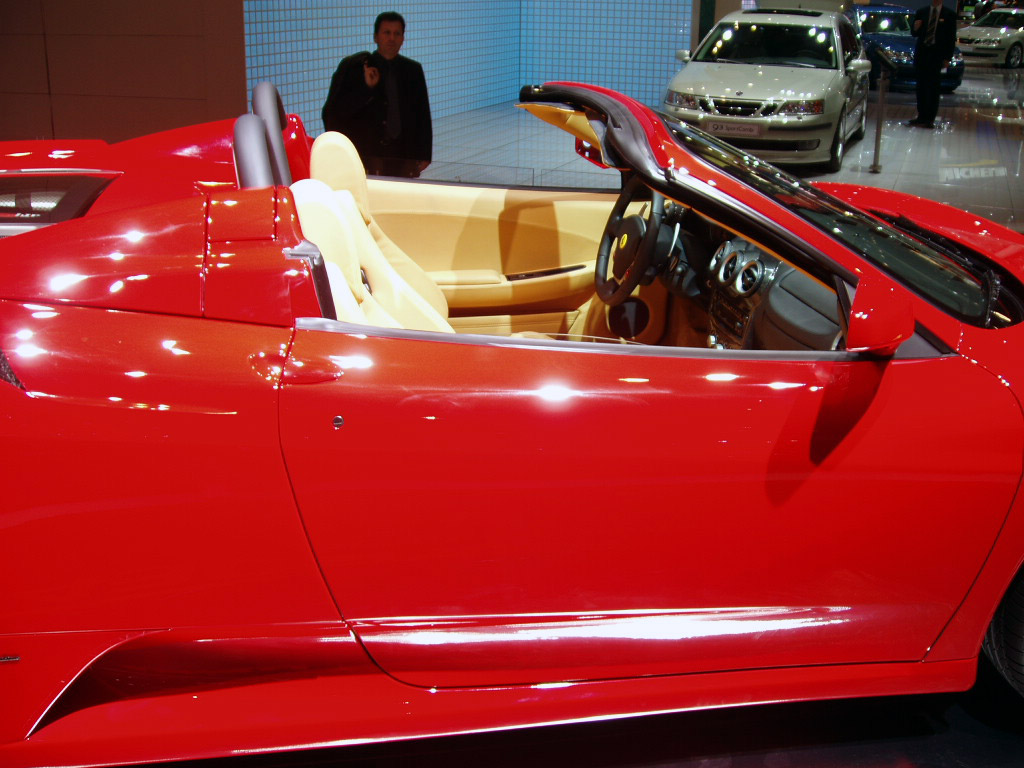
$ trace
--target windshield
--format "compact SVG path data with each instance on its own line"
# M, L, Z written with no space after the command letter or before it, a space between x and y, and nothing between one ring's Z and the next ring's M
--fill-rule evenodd
M838 69L835 45L831 27L738 21L719 24L705 40L693 57L694 62L717 62Z
M997 10L987 14L973 25L979 27L1024 29L1024 14L1016 14L1001 10Z
M982 327L1002 327L1022 320L1022 306L1018 298L1024 290L1011 274L979 254L935 233L930 232L901 217L891 220L891 226L833 197L787 173L690 126L668 120L666 124L679 144L698 157L774 200L877 266L918 294L962 321Z
M911 35L911 26L912 18L911 13L871 12L859 11L862 34L889 34L907 36Z

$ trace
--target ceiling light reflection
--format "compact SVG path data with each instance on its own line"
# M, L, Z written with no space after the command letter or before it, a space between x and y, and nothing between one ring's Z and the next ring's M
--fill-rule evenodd
M190 355L190 352L177 347L177 341L173 340L166 340L162 342L162 347L176 355Z
M370 369L373 365L373 361L368 357L364 355L332 355L329 359L339 368L343 370L354 369Z
M560 384L550 384L528 393L539 397L546 402L557 403L562 403L567 401L573 397L581 395L582 393Z
M26 342L21 344L14 348L14 353L20 357L25 358L32 358L46 353L46 350L34 344Z
M56 276L50 279L49 284L50 289L55 292L62 291L88 278L87 276L75 273L65 273Z

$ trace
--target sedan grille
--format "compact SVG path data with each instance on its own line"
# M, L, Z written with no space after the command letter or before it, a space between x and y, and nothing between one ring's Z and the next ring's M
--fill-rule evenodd
M767 116L773 113L778 106L772 102L765 103L760 101L705 97L699 100L700 107L705 113L734 117L748 117Z

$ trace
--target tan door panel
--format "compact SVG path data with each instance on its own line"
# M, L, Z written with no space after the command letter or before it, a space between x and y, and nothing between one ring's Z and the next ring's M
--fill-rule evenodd
M616 197L614 193L489 188L369 179L370 206L376 220L392 240L439 282L454 313L478 309L514 308L518 310L577 307L592 289L592 277L598 241Z

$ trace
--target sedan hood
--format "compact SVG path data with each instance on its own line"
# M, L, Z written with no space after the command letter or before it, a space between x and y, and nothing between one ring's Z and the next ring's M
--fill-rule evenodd
M958 39L965 40L974 40L1001 39L1007 36L1004 28L990 27L968 27L958 31Z
M690 62L671 80L670 89L680 92L717 97L737 97L759 100L819 97L825 94L839 76L838 70L779 66Z

